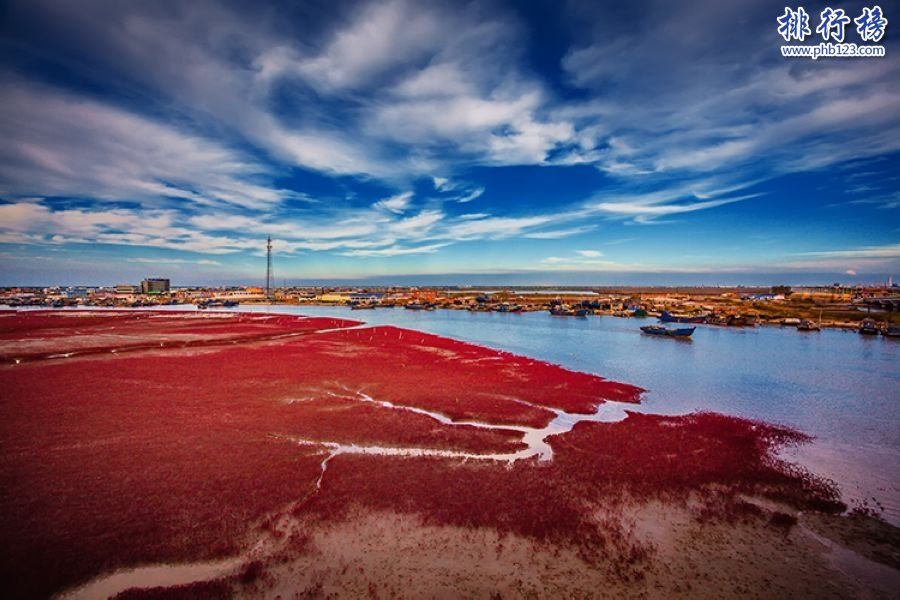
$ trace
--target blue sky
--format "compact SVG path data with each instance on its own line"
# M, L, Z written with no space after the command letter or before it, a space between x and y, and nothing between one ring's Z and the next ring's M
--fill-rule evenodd
M177 284L259 283L265 274L265 235L275 238L277 282L615 284L867 282L900 276L900 64L895 34L900 5L883 2L885 58L811 60L781 57L777 22L785 4L768 2L350 2L127 2L30 0L4 3L0 30L0 284L109 284L167 275ZM826 4L804 4L814 26ZM872 4L841 3L852 18ZM863 43L851 28L844 41Z

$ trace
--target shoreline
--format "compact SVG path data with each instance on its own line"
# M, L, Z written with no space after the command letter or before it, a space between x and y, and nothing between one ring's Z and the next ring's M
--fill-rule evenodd
M183 303L170 305L158 304L135 307L127 306L108 306L82 305L61 307L43 306L16 306L0 305L0 312L61 311L121 311L125 312L158 310L165 311L184 311L189 312L197 310L197 304ZM886 312L870 313L859 311L859 321L849 320L827 320L817 321L814 316L809 318L820 328L847 331L857 331L864 319L873 319L878 324L885 326L900 322L900 317L895 317L896 313ZM345 309L352 312L356 317L363 318L366 313L359 313L346 304L303 302L245 302L235 307L213 307L210 313L240 312L240 306L259 307L285 307L300 308L307 307ZM794 330L803 336L816 332L797 330L797 324L783 321L793 319L799 320L800 317L780 315L769 319L758 319L751 324L738 326L710 323L696 323L692 325L720 329L738 330L756 327L775 327L787 330ZM634 319L640 322L657 322L659 314L651 313L643 317L620 311L609 311L593 310L584 318L601 317L612 317L626 319ZM434 310L481 313L499 313L495 310L480 310L472 311L466 307L438 306ZM524 307L521 313L537 313L548 312L548 308L544 306L538 307ZM379 306L372 310L404 310L401 304L394 306ZM877 335L873 337L889 337L884 335ZM895 336L887 339L900 339ZM802 312L795 314L808 315ZM518 313L506 313L513 315Z

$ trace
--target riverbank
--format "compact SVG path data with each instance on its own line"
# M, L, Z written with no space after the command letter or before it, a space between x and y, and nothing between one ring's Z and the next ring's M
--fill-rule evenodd
M116 315L73 312L37 317L17 315L0 316L0 335L10 359L31 348L30 360L0 366L4 450L0 471L7 490L1 517L15 555L3 554L4 580L24 595L61 590L136 566L172 563L182 567L200 561L238 560L231 573L214 572L207 589L242 595L274 594L279 589L389 592L415 580L423 594L455 580L484 594L525 592L544 579L536 565L554 566L550 558L562 556L548 582L576 574L572 589L600 585L634 594L675 590L667 584L705 572L691 562L722 549L711 541L672 558L661 539L677 538L679 529L664 518L635 518L635 511L673 510L693 526L735 534L724 542L730 560L747 550L744 527L768 544L778 536L795 536L807 514L844 523L836 492L827 481L774 459L778 447L807 441L804 435L789 428L705 413L674 417L622 413L613 422L596 422L591 415L598 405L629 407L641 389L505 352L397 327L362 327L348 320L223 313ZM878 585L826 570L825 549L802 558L784 547L777 557L800 570L810 565L809 592L879 591ZM395 557L365 550L378 530ZM895 530L874 520L871 544ZM559 421L558 430L537 440L527 434ZM541 441L552 451L518 458ZM363 553L371 558L358 564L349 559ZM57 572L46 574L46 564L61 565ZM326 569L311 566L331 556ZM732 566L752 579L752 569ZM654 523L651 533L635 525Z

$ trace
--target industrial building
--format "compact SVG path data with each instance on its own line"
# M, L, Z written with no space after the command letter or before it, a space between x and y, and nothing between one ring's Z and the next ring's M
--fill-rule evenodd
M165 278L147 278L142 281L141 286L141 292L144 294L159 294L168 293L170 290L170 280Z

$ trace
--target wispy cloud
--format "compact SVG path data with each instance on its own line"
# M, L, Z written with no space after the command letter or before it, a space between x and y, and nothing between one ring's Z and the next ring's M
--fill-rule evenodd
M352 250L339 253L344 256L367 257L386 257L421 254L429 254L434 253L439 249L448 245L447 243L441 243L422 246L405 247L395 246L373 250Z
M827 258L846 258L850 259L859 258L900 258L900 244L889 244L880 246L871 246L849 249L818 251L801 253L805 256L813 256Z
M398 214L402 214L408 207L413 196L413 192L406 192L381 200L374 205L376 209L383 209Z
M172 258L130 258L125 260L127 262L149 264L185 264L208 265L213 265L220 266L222 263L218 261L207 259L192 260Z

